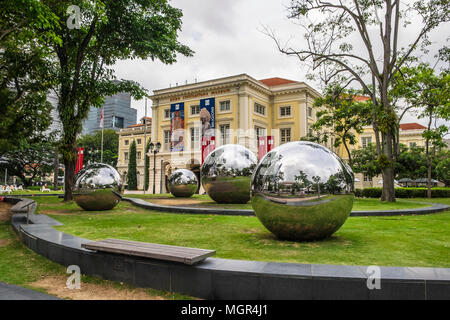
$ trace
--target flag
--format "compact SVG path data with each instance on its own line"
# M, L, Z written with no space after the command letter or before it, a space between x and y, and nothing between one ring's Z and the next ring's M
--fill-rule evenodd
M84 148L80 147L77 151L77 158L75 172L76 174L83 168Z
M103 128L103 121L104 115L103 111L104 111L102 107L100 118L100 128Z

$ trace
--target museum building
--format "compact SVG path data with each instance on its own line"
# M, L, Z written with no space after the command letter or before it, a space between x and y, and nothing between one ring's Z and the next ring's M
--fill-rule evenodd
M161 148L156 155L156 172L155 177L156 193L167 193L166 180L173 170L185 168L191 170L200 178L200 168L202 161L211 150L226 144L240 144L251 150L259 158L272 148L284 143L298 140L309 132L311 124L315 121L315 111L312 107L315 98L321 95L307 83L279 78L257 80L246 74L239 75L156 90L150 98L152 102L152 122L151 139L153 143L161 142ZM153 157L150 166L150 191L153 183Z

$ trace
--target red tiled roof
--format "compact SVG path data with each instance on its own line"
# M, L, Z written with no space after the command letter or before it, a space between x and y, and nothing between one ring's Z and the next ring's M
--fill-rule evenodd
M426 127L417 123L403 123L405 124L400 124L400 129L403 130L413 130L422 129L426 129Z
M260 80L259 81L266 85L270 87L275 86L283 85L285 84L296 83L297 81L290 80L277 77L273 77L275 78L271 78Z
M370 97L358 95L355 95L354 98L355 101L358 102L364 102L370 100Z
M131 128L143 126L143 124L141 123L137 124L136 124L128 126L128 128Z

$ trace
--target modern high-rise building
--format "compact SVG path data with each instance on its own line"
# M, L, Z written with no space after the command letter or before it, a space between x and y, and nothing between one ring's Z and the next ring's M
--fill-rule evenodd
M50 115L52 119L51 123L49 127L46 132L46 134L48 134L54 132L57 134L57 138L61 137L63 127L62 124L61 120L60 120L57 108L58 101L58 97L54 93L50 93L47 95L47 99L51 104L53 108L52 109Z
M137 110L132 108L131 107L131 97L129 93L120 93L106 98L103 106L104 112L103 124L105 129L114 129L117 131L128 126L136 124L137 120ZM88 114L88 118L83 122L83 127L82 134L90 134L97 130L100 130L100 121L102 108L97 108L91 107L91 108Z

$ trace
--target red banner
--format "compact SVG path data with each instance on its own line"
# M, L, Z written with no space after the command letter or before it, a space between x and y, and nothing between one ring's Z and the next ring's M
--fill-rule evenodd
M272 150L274 146L274 140L273 136L265 136L261 137L258 137L258 158L261 159L265 156L264 155Z
M267 136L267 152L270 152L274 147L274 137L272 136Z
M215 136L210 136L212 137L203 137L202 140L202 165L204 161L209 154L210 153L214 150L215 150Z
M78 148L77 157L77 159L75 171L76 174L83 168L84 148Z

